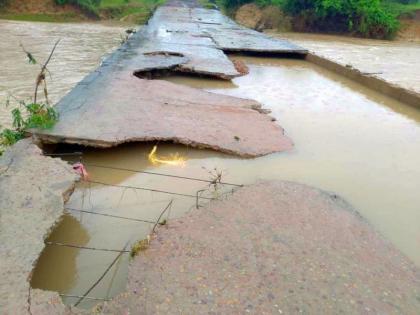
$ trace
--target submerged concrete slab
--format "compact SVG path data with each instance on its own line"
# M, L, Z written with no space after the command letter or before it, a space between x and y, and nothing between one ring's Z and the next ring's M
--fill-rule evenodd
M159 229L149 248L138 255L131 264L127 291L105 305L102 310L103 314L337 314L417 314L420 307L420 271L409 260L365 222L352 207L338 197L304 185L288 182L263 182L239 190L225 201L215 201L203 209L193 211L189 216L171 222L166 226Z
M164 140L172 141L195 147L208 148L247 157L252 157L289 149L293 146L291 140L284 135L282 128L260 110L260 105L255 101L219 95L159 80L145 80L135 77L129 73L113 73L113 76L100 76L86 85L74 90L57 105L60 115L59 122L50 130L40 130L35 133L43 142L54 142L75 143L99 147L110 147L126 142Z
M44 238L48 236L50 230L63 214L64 208L64 202L72 190L78 177L70 165L60 160L43 156L39 148L28 139L19 142L4 153L0 160L0 298L0 314L31 314L31 302L38 303L31 298L30 279L32 270L44 246ZM39 292L36 296L48 300L61 300L56 293ZM60 308L64 309L60 302Z

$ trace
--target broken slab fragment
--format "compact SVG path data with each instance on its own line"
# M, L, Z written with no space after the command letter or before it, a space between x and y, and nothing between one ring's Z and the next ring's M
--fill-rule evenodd
M29 139L24 139L8 149L0 159L0 295L0 314L30 314L30 279L32 270L44 247L44 240L48 235L50 230L63 214L64 208L64 202L71 192L78 178L71 166L60 160L43 156L41 150ZM49 293L50 298L58 298L57 294Z
M98 76L87 85L79 86L61 100L57 106L60 118L57 124L51 130L38 130L34 132L42 141L53 143L74 143L98 147L110 147L127 142L140 141L171 141L195 147L209 148L246 157L253 157L290 149L292 145L291 140L284 135L282 128L260 109L260 105L255 101L220 95L159 80L142 80L128 73L113 73L113 75Z
M203 209L195 210L186 217L172 221L159 229L148 249L139 253L130 266L127 291L103 306L102 314L135 314L141 309L150 314L263 314L368 314L416 314L420 308L420 270L361 218L353 208L337 196L297 183L272 181L260 183L240 189L225 201L214 201Z

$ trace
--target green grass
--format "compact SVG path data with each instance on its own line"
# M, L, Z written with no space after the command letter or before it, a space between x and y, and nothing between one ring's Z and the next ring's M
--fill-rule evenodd
M0 13L0 19L3 19L19 21L42 22L75 22L80 21L80 17L73 13L55 14L42 14L20 13Z
M108 18L120 20L127 16L132 16L135 23L141 24L145 23L150 16L156 6L164 3L164 0L102 0L99 8L99 12L103 15L107 16Z
M130 21L137 24L144 24L148 19L153 11L158 5L163 4L166 0L102 0L100 5L97 10L99 15L105 19L121 20L125 17L130 16ZM12 13L0 10L0 19L36 22L77 22L85 19L84 17L72 12L60 14L28 13Z
M387 9L393 14L396 16L407 15L408 15L415 12L415 11L420 10L420 2L411 4L406 4L398 3L394 1L390 0L385 0L382 2L382 6Z

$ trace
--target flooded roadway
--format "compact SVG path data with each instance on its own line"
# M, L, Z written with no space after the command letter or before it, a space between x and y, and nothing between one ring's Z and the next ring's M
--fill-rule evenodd
M166 155L177 152L187 159L185 167L163 166L153 166L146 158L152 148L152 144L132 144L104 151L90 150L85 152L84 159L93 180L110 184L150 188L195 195L196 191L209 186L203 183L130 172L92 167L91 164L210 179L209 171L215 168L223 173L223 180L234 183L249 184L262 179L276 179L296 181L334 192L348 200L378 230L416 263L420 266L420 255L418 251L420 243L420 197L417 190L420 185L420 170L418 166L420 135L420 112L304 61L296 60L241 57L232 57L246 62L250 69L250 74L227 82L178 76L167 78L171 81L229 95L256 99L269 109L295 143L295 148L290 152L273 154L255 159L240 159L211 151L191 149L178 145L161 143L158 147L159 154ZM174 204L169 220L179 216L195 206L195 198L171 196L164 194L91 184L90 189L85 186L78 189L69 202L68 207L151 220L155 220L168 202L173 198ZM41 287L77 295L85 291L100 275L114 257L115 253L92 254L88 251L48 247L46 251L49 258L55 256L50 252L75 251L80 252L65 264L57 263L56 259L42 259L44 272L35 273L35 281ZM66 229L52 237L54 241L109 248L122 248L127 239L143 239L150 231L151 225L83 214L73 214L88 233L89 239L71 236ZM128 257L124 259L91 294L98 297L110 297L124 289ZM51 282L67 270L75 270L74 278L56 286ZM66 303L74 303L75 298L67 298ZM226 193L231 187L223 187L221 191ZM93 305L93 301L85 303L85 307Z
M269 109L296 144L292 151L249 160L236 158L212 151L191 149L183 146L161 143L158 147L159 154L166 155L177 152L188 158L185 167L155 166L148 162L147 155L152 148L152 144L132 144L108 150L87 150L83 156L92 179L110 184L152 188L193 195L198 190L208 187L206 183L93 167L88 164L102 165L209 179L209 170L223 170L223 180L238 183L249 184L261 179L279 179L296 181L338 193L352 203L369 222L420 267L420 215L419 206L420 169L418 165L420 154L420 112L304 61L241 57L234 57L244 61L250 66L250 74L229 82L183 77L172 77L167 80L230 95L255 99ZM0 22L1 31L0 40L5 52L0 59L1 67L8 70L0 75L0 98L4 99L8 90L20 97L29 97L32 92L33 80L38 68L25 63L18 45L20 37L28 51L33 46L35 55L47 57L51 45L57 37L64 37L51 68L53 79L49 86L51 98L57 100L95 66L102 55L117 45L122 29L96 25L92 26L67 24L55 25L54 33L42 23ZM174 200L169 219L179 216L196 204L195 198L185 197L92 184L88 186L80 185L67 205L69 207L150 220L155 220L168 202ZM62 247L48 246L40 260L32 282L33 286L74 295L83 294L102 273L114 258L116 253L99 253ZM134 240L143 239L150 231L152 225L68 211L62 223L50 237L52 241L111 248L122 248L128 239ZM128 258L127 254L90 295L98 297L111 297L124 290ZM9 109L0 108L0 116L3 123L7 120ZM74 304L76 298L66 298L65 303ZM81 306L88 307L97 302L90 301ZM219 193L229 191L230 187L224 187ZM378 42L378 51L383 46Z
M350 66L362 72L379 78L407 89L420 93L420 42L396 41L388 41L319 34L283 33L279 34L273 33L273 37L286 38L295 43L304 47L318 55L326 58L344 66Z

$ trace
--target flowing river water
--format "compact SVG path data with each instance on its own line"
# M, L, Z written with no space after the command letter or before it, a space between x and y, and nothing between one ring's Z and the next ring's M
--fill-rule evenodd
M164 215L170 221L196 206L196 192L203 189L202 197L222 197L235 187L224 185L215 187L204 182L130 171L135 170L206 179L211 179L216 171L221 172L223 181L241 184L250 184L263 179L275 179L297 181L336 193L351 203L368 222L420 266L420 195L418 191L420 184L420 111L398 102L302 60L232 56L245 62L250 67L250 73L231 82L176 76L170 77L166 80L229 95L254 99L262 103L285 129L296 145L293 150L254 159L242 159L212 151L194 149L179 145L164 143L158 144L158 155L169 156L177 152L186 158L185 166L153 165L147 157L154 144L130 144L107 150L84 149L83 159L93 181L121 186L142 187L189 195L183 196L98 184L80 184L68 203L69 213L49 237L50 241L94 247L122 249L127 242L146 238L154 224L82 213L70 209L79 209L151 221L155 221L169 202L173 200L170 212ZM112 252L101 252L47 245L35 270L31 285L70 295L81 295L98 279L117 254ZM88 294L94 297L109 298L124 290L130 255L124 254L97 287ZM86 49L97 51L84 61L92 67L107 49L86 47L86 45L103 45L108 42L108 50L113 46L120 29L96 25L88 27L98 27L98 32L92 31L94 39L72 47L68 53L78 56ZM77 69L81 67L74 60L65 69L75 77L64 80L62 91L68 90L71 85L83 76ZM13 57L20 52L9 39L8 49L16 51ZM66 297L63 301L73 305L78 298ZM86 300L80 306L89 307L97 302ZM15 93L19 93L16 79L13 84L7 81L8 86L16 88ZM67 147L62 150L74 151L82 148ZM208 199L200 199L198 204L203 205ZM2 55L0 62L7 64ZM68 30L68 25L63 25L63 30ZM39 24L30 24L34 29ZM47 44L44 54L50 49ZM113 169L97 166L109 166Z

